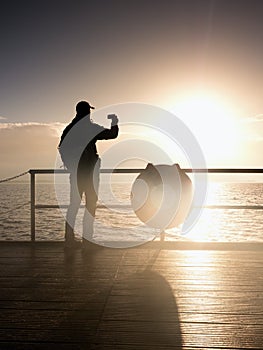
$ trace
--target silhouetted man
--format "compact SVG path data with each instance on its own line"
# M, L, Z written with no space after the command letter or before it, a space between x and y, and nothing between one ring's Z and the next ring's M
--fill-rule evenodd
M115 139L118 135L118 117L114 114L107 117L111 119L111 128L107 129L97 124L93 123L90 117L91 109L95 109L87 101L81 101L76 106L76 116L67 127L63 131L59 145L59 149L63 163L70 173L70 203L67 211L65 233L65 248L78 248L81 244L74 238L74 227L77 214L84 193L85 196L85 211L83 219L83 242L92 241L93 237L93 226L98 196L100 161L97 151L96 144L97 140L110 139Z

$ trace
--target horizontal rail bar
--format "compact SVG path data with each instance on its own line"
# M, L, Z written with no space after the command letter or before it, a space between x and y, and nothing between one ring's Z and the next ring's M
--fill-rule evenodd
M261 205L256 206L254 205L206 205L208 206L203 206L203 208L210 209L248 209L259 210L263 210L263 206ZM60 209L58 208L67 209L69 205L52 205L38 204L33 208L38 209ZM121 205L111 205L110 207L113 208L119 208L124 209L132 208L131 205L123 205L119 204ZM109 206L104 205L98 205L97 208L104 209L110 208L108 207ZM81 204L80 208L84 208L86 206Z
M243 174L252 173L263 173L263 169L261 168L238 168L206 168L208 169L202 168L204 169L181 169L185 171L185 172L200 173L206 173L204 172L213 173L245 173Z
M58 208L67 209L68 207L68 205L52 205L38 204L33 208L38 209L60 209ZM123 205L119 204L121 205L111 205L110 207L113 208L131 208L131 205ZM98 205L97 208L104 209L110 208L109 207L105 205L104 205ZM81 205L80 208L85 208L85 205Z
M33 169L29 170L29 173L38 174L68 174L69 172L68 170L64 169ZM139 173L146 169L138 168L129 169L125 168L121 168L123 169L101 169L100 172L103 173Z
M259 210L263 210L263 206L261 205L256 206L254 205L208 205L203 207L203 208L212 209L248 209Z
M252 173L263 173L263 168L201 168L197 169L186 168L182 169L182 170L188 173L234 173L232 174L241 173L245 173L243 174ZM102 173L125 173L123 174L132 173L139 173L146 169L144 168L126 168L112 169L108 168L107 170L106 168L99 171ZM69 172L68 170L64 169L30 169L29 172L31 174L68 174Z

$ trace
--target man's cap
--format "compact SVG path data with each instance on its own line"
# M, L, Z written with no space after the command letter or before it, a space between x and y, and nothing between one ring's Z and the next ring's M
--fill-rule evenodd
M78 114L82 114L91 109L95 109L96 108L92 106L86 101L81 101L77 103L76 107L76 111Z

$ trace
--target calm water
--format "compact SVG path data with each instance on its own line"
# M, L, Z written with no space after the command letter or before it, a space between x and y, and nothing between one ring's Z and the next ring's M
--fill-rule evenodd
M234 241L263 242L263 229L262 210L242 209L204 209L200 219L191 232L183 236L178 228L167 231L167 239L172 240L228 241ZM2 183L0 187L1 206L0 211L1 215L0 228L0 240L30 240L30 227L29 184L21 183ZM158 231L149 228L141 223L129 208L119 209L98 209L95 228L95 236L109 237L113 240L127 240L131 238L146 239L158 235ZM263 183L224 183L210 182L207 203L211 205L223 204L228 205L263 205ZM64 220L63 215L59 209L38 209L36 213L36 239L41 240L63 240L64 228ZM111 188L101 182L100 197L104 204L119 204L129 205L130 185L126 184L113 184ZM56 204L56 196L53 184L39 183L37 187L37 204ZM60 184L63 199L66 205L68 198L68 188L67 184ZM82 214L80 210L76 226L77 235L81 235L81 220Z

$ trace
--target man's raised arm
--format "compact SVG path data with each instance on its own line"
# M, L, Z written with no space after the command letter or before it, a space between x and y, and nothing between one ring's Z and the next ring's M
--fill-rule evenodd
M109 115L108 118L111 119L111 128L109 129L105 128L98 134L97 139L100 140L104 140L117 138L119 131L118 123L118 119L116 115L112 114L113 115Z

